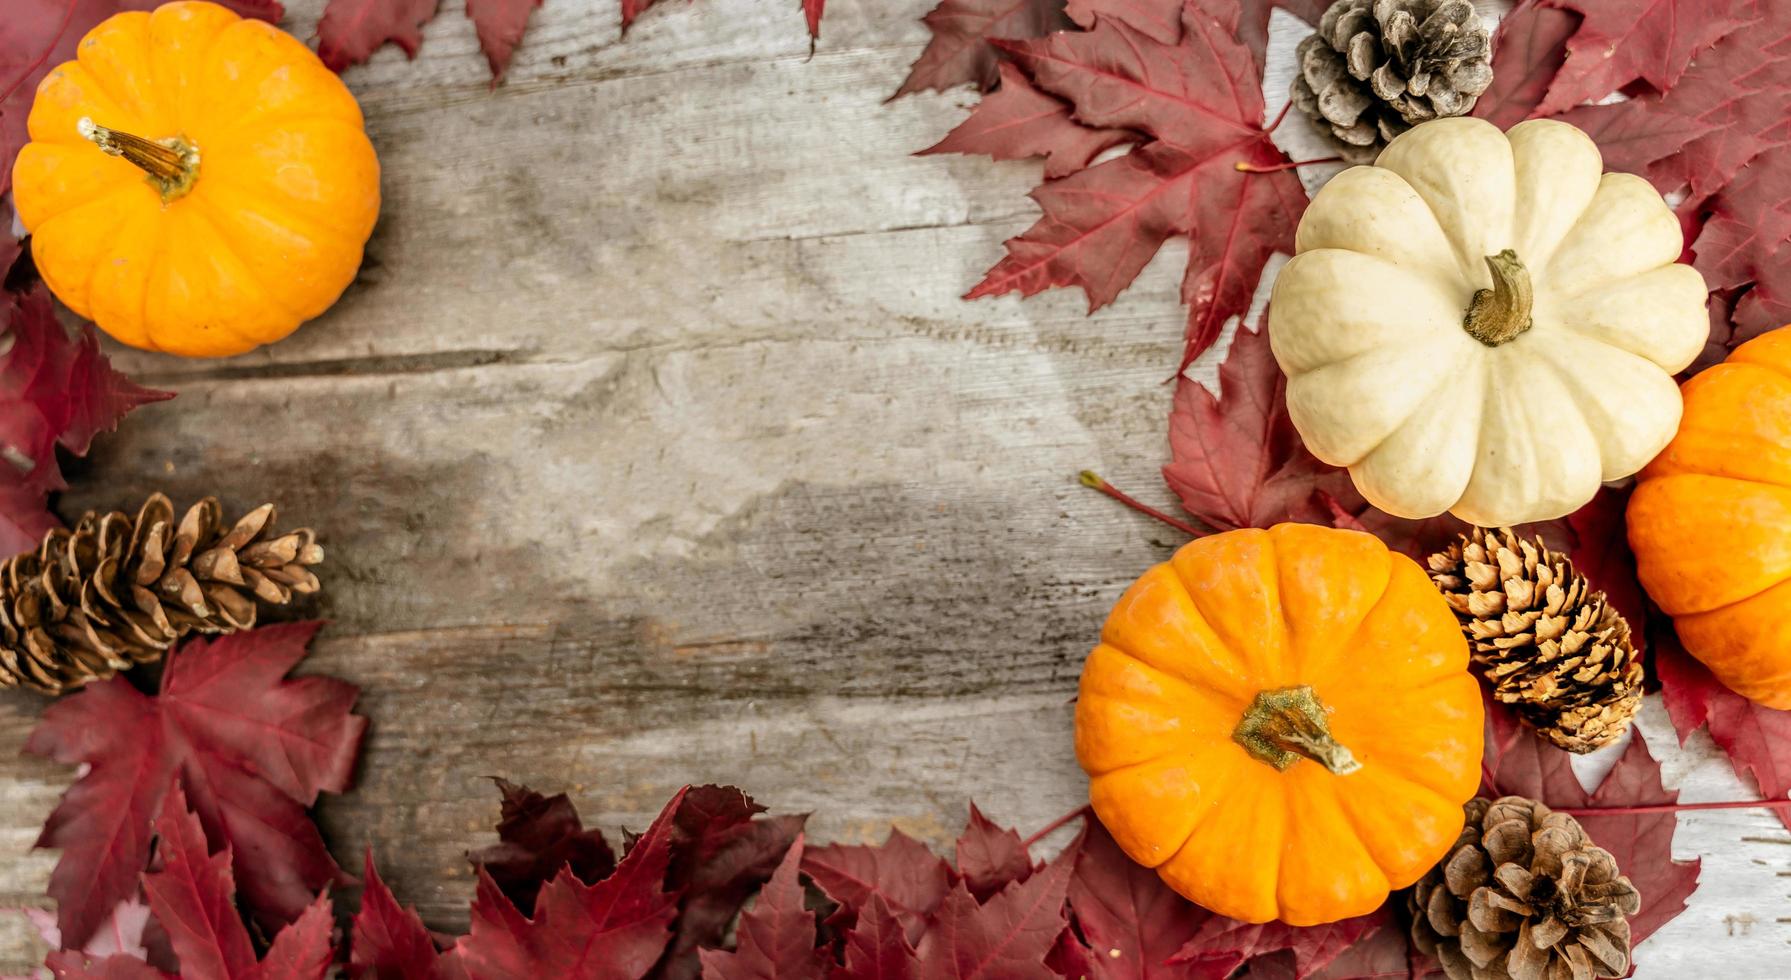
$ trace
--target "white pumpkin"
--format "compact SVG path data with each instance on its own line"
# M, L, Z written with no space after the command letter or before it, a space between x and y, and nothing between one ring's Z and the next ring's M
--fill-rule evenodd
M1449 511L1473 524L1496 526L1556 518L1580 508L1606 482L1632 475L1664 448L1680 422L1681 396L1672 376L1692 362L1707 338L1706 286L1697 270L1679 263L1684 235L1670 208L1648 182L1631 174L1605 174L1594 141L1572 125L1538 119L1503 132L1481 119L1452 118L1423 123L1392 141L1374 164L1341 172L1316 196L1298 228L1295 257L1281 270L1269 307L1272 349L1286 376L1289 414L1309 449L1327 463L1347 467L1364 498L1394 515L1418 519Z

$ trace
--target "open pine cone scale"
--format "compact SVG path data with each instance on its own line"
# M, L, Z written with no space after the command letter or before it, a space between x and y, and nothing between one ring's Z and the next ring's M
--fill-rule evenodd
M310 567L324 560L312 530L300 529L269 537L276 512L271 504L257 508L232 525L224 524L219 502L209 497L188 508L176 524L173 504L158 493L147 500L134 519L121 512L84 515L72 529L51 529L37 551L18 555L0 565L0 686L22 686L54 694L161 657L179 638L191 632L220 633L252 628L257 620L257 599L277 606L321 587Z

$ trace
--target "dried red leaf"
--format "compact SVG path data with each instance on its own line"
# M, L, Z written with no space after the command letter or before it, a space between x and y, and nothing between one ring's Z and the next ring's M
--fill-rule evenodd
M955 875L946 862L917 841L893 828L884 845L833 845L808 849L801 868L830 898L841 905L842 921L850 921L850 916L861 915L873 897L879 898L903 925L910 940L918 936L955 881Z
M1066 926L1065 901L1074 855L1063 855L1025 881L1014 883L980 904L961 881L947 892L935 913L934 920L918 944L919 975L927 977L1001 977L1008 980L1055 980L1057 974L1044 963Z
M1260 924L1245 923L1215 915L1171 959L1171 963L1185 963L1198 967L1195 976L1204 980L1225 980L1241 965L1258 957L1284 951L1292 953L1295 980L1303 980L1326 967L1348 949L1373 932L1384 930L1398 931L1399 927L1388 907L1384 907L1369 915L1311 927L1295 927L1276 921Z
M831 980L916 980L918 968L917 956L906 935L906 930L880 894L872 893L859 911L856 924L846 936L844 950L844 967L832 974Z
M816 948L817 935L815 914L804 907L804 893L798 874L804 844L799 834L750 909L739 916L736 948L732 951L706 949L701 951L702 975L709 980L821 980L828 973L826 951Z
M1271 169L1287 162L1263 128L1263 102L1256 60L1236 38L1236 10L1224 21L1191 4L1183 9L1181 40L1171 45L1118 21L1097 20L1093 31L1059 33L1037 41L999 43L1041 88L1071 102L1076 120L1091 126L1137 130L1156 139L1128 154L1041 186L1031 192L1044 214L1032 228L1007 243L1008 254L967 295L967 299L1016 292L1030 296L1053 286L1082 288L1093 310L1115 299L1171 236L1188 236L1191 250L1180 293L1189 310L1184 365L1216 341L1227 319L1246 312L1268 258L1276 251L1291 253L1294 230L1307 199L1292 171Z
M400 906L395 897L377 873L370 850L365 857L361 906L353 921L350 972L352 977L382 980L433 980L440 975L442 956L414 909Z
M1034 864L1025 844L1015 831L997 826L986 818L972 801L969 808L969 821L965 831L958 839L955 854L957 870L971 894L979 901L984 901L1013 882L1026 880L1034 871Z
M943 0L922 19L933 36L892 98L920 91L945 89L972 82L985 91L996 85L998 55L990 39L1021 39L1038 37L1074 26L1064 12L1064 0ZM623 0L625 6L635 0Z
M317 52L327 67L338 72L365 61L387 43L397 44L409 58L415 58L422 42L421 28L436 17L438 0L329 0L317 27Z
M609 877L593 886L584 885L566 868L541 891L533 917L524 916L507 899L489 875L480 870L473 907L471 933L456 944L459 959L471 980L512 980L519 977L641 977L654 967L671 940L670 926L678 915L677 892L662 888L672 859L673 822L689 790L681 790L666 806Z
M1171 462L1162 472L1190 515L1216 530L1271 526L1284 521L1335 524L1334 502L1351 514L1362 506L1346 471L1322 463L1305 448L1288 415L1285 400L1285 378L1272 356L1266 331L1240 329L1219 371L1221 394L1218 398L1197 382L1179 378L1170 423Z
M466 15L473 23L482 51L486 55L494 86L502 79L517 47L522 40L530 15L544 0L466 0Z
M1520 724L1504 706L1488 702L1487 766L1493 792L1531 797L1557 808L1615 808L1677 803L1678 792L1667 790L1661 782L1660 768L1638 733L1596 791L1588 795L1572 771L1570 754L1551 745ZM1685 899L1696 889L1701 860L1681 861L1672 858L1672 840L1677 821L1674 812L1579 814L1575 815L1595 843L1612 853L1618 865L1641 893L1641 912L1631 919L1632 942L1638 944L1685 909Z
M671 829L671 858L666 878L666 890L682 894L680 913L674 925L674 935L654 975L662 980L692 980L700 971L697 949L718 944L743 904L771 876L803 829L805 814L757 818L766 810L737 788L708 785L689 789L675 812Z
M1662 93L1672 88L1691 65L1694 57L1721 39L1754 19L1758 0L1647 0L1639 4L1632 0L1549 0L1551 6L1579 12L1583 18L1576 32L1566 44L1566 57L1538 110L1543 114L1554 114L1606 96L1640 79Z
M342 792L350 782L367 719L351 714L356 687L324 676L282 680L301 658L320 623L269 626L213 640L194 639L168 656L158 697L145 696L121 676L97 683L48 707L24 750L88 769L68 790L46 823L36 846L63 849L49 884L65 944L80 946L116 904L132 894L149 855L151 823L179 778L210 838L237 855L254 855L236 864L243 900L270 931L303 915L317 891L344 879L306 811L321 791Z
M1757 704L1729 690L1683 648L1669 628L1662 627L1653 638L1654 670L1661 684L1663 699L1681 744L1699 728L1707 725L1713 740L1723 750L1738 776L1756 786L1764 799L1784 802L1791 793L1791 711L1775 710ZM1791 827L1791 805L1779 805L1772 810L1787 827Z
M84 456L97 432L114 429L123 416L143 404L170 398L172 394L142 388L112 369L90 324L72 331L59 323L47 289L40 284L21 296L0 291L0 556L35 549L45 531L57 524L44 505L47 492L64 486L55 451L57 446Z
M1095 29L1098 18L1115 24L1122 24L1164 45L1175 45L1182 37L1182 8L1184 4L1178 0L1068 0L1066 13L1075 24L1086 30ZM1263 15L1266 30L1267 7L1264 6Z
M1169 890L1155 871L1136 864L1125 855L1098 820L1091 819L1075 847L1074 872L1067 890L1068 903L1088 954L1081 961L1090 980L1168 980L1189 975L1189 969L1169 963L1214 915Z
M1693 200L1702 200L1728 183L1748 162L1766 150L1791 141L1791 126L1782 110L1791 87L1791 7L1778 3L1760 4L1760 16L1743 29L1732 32L1705 51L1664 95L1647 95L1611 105L1577 107L1564 117L1587 131L1599 142L1607 169L1645 173L1663 190L1689 186Z
M1496 68L1492 84L1477 100L1471 115L1486 119L1503 128L1508 128L1536 114L1566 57L1568 40L1579 27L1580 19L1576 14L1542 4L1539 0L1524 0L1500 21L1494 37L1494 64Z
M615 871L615 855L599 829L584 829L574 806L564 793L548 797L500 778L496 780L502 796L500 820L496 828L501 843L470 853L469 860L486 874L524 915L533 913L536 896L542 887L566 867L585 884L594 884Z
M1766 151L1747 164L1699 213L1706 217L1692 247L1696 266L1713 289L1738 294L1732 317L1733 327L1722 340L1725 351L1791 320L1791 248L1784 247L1791 236L1791 180L1787 180L1786 169L1791 163L1791 147L1777 147Z
M166 795L154 824L159 868L143 875L142 884L155 920L165 929L180 965L179 976L185 980L320 980L329 974L334 954L331 938L333 923L328 897L320 894L293 923L278 931L266 955L258 963L254 947L233 901L232 857L228 846L211 854L200 816L188 809L185 794L178 784ZM97 960L82 953L54 952L46 962L56 976L82 978L163 978L168 976L136 957L120 954Z
M919 151L918 155L946 153L979 154L1002 160L1045 157L1045 177L1055 179L1087 167L1092 159L1106 149L1139 138L1125 129L1088 127L1074 120L1068 103L1038 90L1018 67L1006 62L999 65L1000 86L978 103L971 115L932 147Z

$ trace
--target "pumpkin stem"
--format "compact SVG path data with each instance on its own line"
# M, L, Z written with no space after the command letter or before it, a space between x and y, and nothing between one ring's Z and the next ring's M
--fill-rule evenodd
M1329 732L1325 708L1308 685L1259 692L1234 730L1232 738L1257 759L1283 772L1302 757L1314 761L1336 775L1347 775L1362 768L1349 749L1336 741Z
M200 160L199 148L179 137L154 141L96 124L91 118L83 117L78 122L78 133L109 155L121 157L143 170L166 204L190 192L197 178Z
M1475 292L1464 319L1463 326L1467 333L1488 347L1497 347L1515 338L1531 328L1533 296L1532 283L1526 268L1513 250L1507 249L1495 255L1486 256L1485 261L1492 277L1493 287Z

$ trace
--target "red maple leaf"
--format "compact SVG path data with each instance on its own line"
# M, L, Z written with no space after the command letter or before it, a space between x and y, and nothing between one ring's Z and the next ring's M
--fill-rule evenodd
M828 961L823 950L817 949L816 915L804 907L804 895L798 873L804 847L799 834L751 908L739 916L736 947L731 951L706 949L701 951L702 975L709 980L822 980L826 975Z
M1701 860L1681 861L1672 858L1672 841L1677 816L1672 812L1598 814L1595 810L1677 803L1678 793L1664 788L1658 767L1641 736L1634 737L1619 760L1594 793L1586 793L1572 770L1571 755L1553 746L1520 724L1506 707L1488 701L1487 770L1494 793L1528 796L1555 808L1580 810L1575 815L1594 843L1610 852L1641 894L1641 912L1631 919L1632 943L1638 944L1685 909L1685 899L1696 889Z
M1495 35L1493 63L1497 66L1491 86L1478 97L1471 115L1488 120L1502 128L1508 128L1536 114L1566 56L1567 43L1579 26L1580 18L1575 14L1542 4L1539 0L1523 0L1499 22Z
M1126 155L1040 186L1031 193L1044 214L1032 228L1007 243L1008 254L967 295L967 299L1013 292L1030 296L1051 287L1072 286L1085 291L1091 311L1115 299L1171 236L1188 236L1191 250L1180 293L1189 310L1184 365L1216 341L1227 318L1246 312L1268 258L1276 251L1291 253L1293 233L1307 200L1293 172L1273 169L1287 163L1263 127L1263 103L1256 59L1236 38L1236 9L1228 22L1192 4L1181 9L1181 37L1169 44L1122 22L1097 19L1093 31L1060 33L1035 41L998 43L1042 89L1070 102L1076 120L1092 127L1137 130L1154 139Z
M234 905L233 862L229 846L212 855L200 817L188 809L185 794L177 784L166 796L155 824L159 869L144 874L142 882L153 916L166 932L184 980L321 980L330 973L334 952L331 939L333 924L330 904L325 894L308 904L294 922L280 930L259 963L251 938ZM81 952L52 952L46 962L55 976L80 980L172 980L172 976L135 957L120 954L98 959Z
M326 66L337 72L367 60L374 52L388 43L396 44L410 59L415 57L422 43L421 28L436 17L439 0L329 0L317 27L317 51Z
M317 52L327 66L338 72L367 60L386 43L396 44L410 59L416 57L422 43L422 28L437 16L439 0L329 0L317 28ZM472 21L482 51L486 56L494 87L503 77L526 30L530 16L544 0L465 0L465 15ZM631 0L623 0L624 26L633 19L629 12Z
M906 930L880 894L872 894L859 910L856 923L846 935L844 950L844 968L833 973L832 980L915 980L917 966L914 949L907 938Z
M1189 970L1170 966L1170 962L1214 915L1169 890L1155 871L1135 864L1122 852L1098 820L1089 819L1080 843L1066 897L1087 955L1081 958L1090 980L1146 980L1185 975Z
M964 832L958 839L955 852L957 870L971 894L979 901L984 901L1013 882L1027 880L1036 868L1024 842L1014 830L1000 827L988 820L972 801L969 807L969 822Z
M1370 915L1309 927L1295 927L1279 922L1251 924L1216 915L1208 921L1170 961L1195 965L1202 980L1225 980L1240 966L1256 957L1287 951L1292 954L1294 980L1303 980L1323 969L1347 950L1374 933L1384 931L1398 932L1399 926L1389 908L1384 906Z
M654 974L660 980L692 980L700 973L699 947L717 945L743 905L775 871L804 826L806 815L757 816L766 810L737 788L709 785L689 789L674 814L670 829L671 857L666 877L666 889L682 895L671 941Z
M893 828L884 844L875 846L837 844L808 849L801 868L830 898L841 905L838 923L850 922L852 916L861 915L873 897L879 898L902 924L911 940L923 931L927 919L941 903L957 877L948 864L922 844Z
M1791 182L1785 169L1791 164L1791 145L1770 148L1752 160L1698 212L1705 220L1692 247L1696 266L1713 289L1739 293L1732 314L1733 328L1722 341L1726 351L1791 320L1791 248L1784 247L1791 238Z
M520 977L579 977L591 980L634 980L647 974L661 956L672 936L669 928L678 915L677 892L663 890L671 858L672 824L688 790L679 791L608 877L594 885L584 884L565 868L539 893L534 916L525 916L512 905L489 875L480 870L473 907L471 932L457 943L458 958L472 980L513 980Z
M164 0L6 0L5 18L0 20L0 195L10 189L12 164L27 140L26 121L40 81L56 66L74 58L76 45L85 34L105 19L119 12L152 10ZM275 0L216 0L241 15L276 22L284 16L284 8ZM9 223L0 223L0 238L7 237Z
M209 838L238 856L236 869L245 902L269 930L298 918L322 888L345 879L306 812L321 791L342 792L349 784L367 721L351 713L356 687L324 676L282 680L301 658L320 623L263 627L210 641L196 638L168 656L158 697L142 695L121 675L50 704L24 750L88 769L66 792L46 823L36 846L63 849L47 890L58 902L58 920L65 946L81 945L115 904L132 895L149 854L151 824L177 780L185 786Z
M1548 0L1551 6L1578 12L1584 17L1566 47L1566 57L1539 108L1542 114L1556 113L1607 96L1640 79L1663 93L1673 87L1691 65L1693 58L1722 38L1755 19L1757 0L1604 0Z
M1663 699L1681 744L1698 728L1708 726L1710 735L1727 756L1737 775L1755 785L1765 799L1781 803L1772 810L1784 825L1791 828L1791 803L1785 803L1791 791L1791 712L1763 707L1729 690L1686 651L1663 620L1652 639L1655 673L1661 684Z
M442 955L414 909L400 906L395 897L377 873L370 850L365 860L361 906L354 918L352 928L350 976L383 980L444 980L460 974L456 955Z
M1069 103L1037 89L1020 69L1006 61L999 65L1000 86L978 103L971 115L934 146L919 151L918 155L945 153L980 154L999 160L1045 157L1045 176L1052 180L1085 168L1096 155L1118 144L1138 140L1138 135L1123 129L1087 127L1073 119Z
M113 429L125 414L142 405L172 397L171 393L143 389L112 369L90 324L71 331L59 322L46 288L39 284L22 296L0 291L0 554L9 555L36 548L44 532L57 524L44 505L47 492L63 487L56 447L84 456L97 432Z
M998 55L990 40L1035 38L1074 26L1064 12L1064 0L943 0L922 19L933 36L892 98L925 90L941 90L972 82L986 91L996 84Z
M575 808L564 793L548 797L502 779L495 780L502 795L500 823L496 827L501 843L470 853L469 858L477 869L484 871L521 912L532 915L539 890L565 867L584 884L596 884L615 870L615 855L599 829L584 829Z
M1664 191L1689 186L1692 200L1702 200L1728 183L1750 161L1766 150L1791 141L1791 121L1782 110L1791 88L1791 6L1780 3L1760 4L1760 17L1705 50L1667 93L1646 95L1616 104L1579 107L1562 117L1584 129L1599 142L1607 169L1644 173Z
M466 15L472 20L482 50L486 55L494 86L502 79L517 47L521 41L531 14L545 0L466 0Z
M1026 880L1013 883L980 904L961 880L946 893L916 951L921 977L998 978L1005 980L1055 980L1057 974L1044 962L1067 925L1065 901L1074 855L1066 853Z
M1190 515L1217 530L1270 526L1285 521L1336 524L1336 504L1353 516L1363 506L1346 471L1319 461L1304 446L1287 413L1284 376L1271 353L1266 330L1252 331L1241 327L1219 370L1220 394L1218 398L1196 381L1180 377L1170 418L1171 462L1162 472Z

